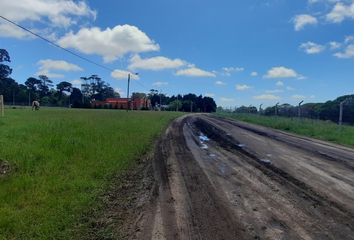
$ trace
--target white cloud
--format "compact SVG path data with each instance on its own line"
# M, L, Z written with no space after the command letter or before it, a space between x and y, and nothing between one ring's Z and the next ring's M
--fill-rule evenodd
M325 47L319 44L314 43L309 41L310 42L303 43L300 45L300 49L301 49L308 54L317 54L325 50Z
M223 70L223 74L227 76L230 76L232 72L241 72L245 70L243 67L223 67L222 70Z
M117 70L114 70L111 74L112 77L119 80L127 80L128 78L128 74L130 74L130 79L134 80L138 80L139 78L139 76L134 74L135 73L132 73L128 71L116 69Z
M126 94L127 93L120 88L115 88L114 91L118 93L119 93L120 97L124 97Z
M219 80L215 82L215 86L216 85L222 86L227 84L226 83L222 81Z
M268 70L267 74L263 77L268 78L294 78L299 76L299 75L295 70L281 66L277 67L273 67L272 69Z
M302 15L296 15L293 20L294 25L294 29L297 31L299 31L303 29L306 25L316 25L318 22L317 18L314 17L310 15L304 14L300 14Z
M353 42L354 42L354 36L352 35L348 36L346 36L344 42L347 44Z
M342 44L335 41L331 41L330 43L329 41L329 45L331 50L335 50L341 47L342 45Z
M349 58L353 58L354 56L354 44L351 44L347 46L343 52L338 52L333 55L337 57L338 58L346 59Z
M49 70L47 71L56 70L68 72L75 71L83 71L83 69L77 65L73 64L63 60L55 60L49 59L45 59L37 62L37 65L39 65L39 70Z
M265 94L261 95L255 96L253 98L257 100L279 100L280 98L281 97L271 94Z
M298 100L302 100L306 98L306 96L300 95L296 95L298 94L290 96L294 99Z
M177 76L181 76L198 77L216 77L216 75L214 73L203 70L195 67L190 67L192 68L182 69L177 71L176 74Z
M80 85L84 83L83 80L79 79L75 79L77 80L73 80L69 82L73 85L73 87L79 88L82 86Z
M36 75L45 75L50 78L63 78L64 76L63 74L57 73L53 73L52 71L72 72L73 71L80 71L84 70L80 67L74 64L61 60L44 59L37 62L37 65L39 65L39 69Z
M295 90L295 88L288 86L285 88L289 91L291 91Z
M279 93L285 92L283 90L279 89L275 89L273 90L266 90L265 92L270 94Z
M151 85L154 86L159 87L168 85L168 82L158 81L156 82L155 82Z
M221 96L220 101L225 102L233 102L236 100L233 98L222 97Z
M252 87L245 84L238 84L235 86L236 90L240 91L244 91L249 89Z
M253 73L252 71L250 75L253 77L259 76L258 75L258 73L254 71Z
M215 94L213 93L205 93L204 96L209 97L215 97Z
M345 4L341 2L336 3L331 12L326 15L326 19L331 22L335 23L339 23L343 21L348 18L349 19L354 19L354 1L348 5Z
M7 23L0 23L0 36L5 37L10 37L20 39L33 39L33 36L27 32L13 25L11 25Z
M61 0L27 0L23 1L0 1L1 15L17 23L39 23L43 26L66 28L79 22L84 17L95 19L96 17L96 11L92 10L86 3L85 1ZM18 29L8 27L6 23L0 23L0 34L2 36L20 38L27 38L28 34ZM9 30L11 31L1 31L5 29Z
M135 26L127 25L118 25L113 28L106 28L104 31L97 27L89 28L82 28L76 33L70 32L58 40L58 43L65 48L74 48L85 54L96 54L102 56L105 62L111 62L128 53L135 53L155 51L159 51L159 45L152 40L143 32Z
M284 83L281 81L277 81L276 84L276 86L284 86Z
M128 68L131 69L140 69L151 70L155 71L167 69L174 69L186 65L186 62L180 59L171 59L161 56L143 59L138 55L134 55L130 60L130 64Z

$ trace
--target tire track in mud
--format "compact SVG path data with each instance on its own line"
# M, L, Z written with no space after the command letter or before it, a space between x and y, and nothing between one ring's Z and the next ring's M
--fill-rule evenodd
M228 128L233 125L230 121L204 115L190 115L180 118L172 123L159 143L154 156L155 187L154 195L151 202L147 205L144 216L138 224L141 231L132 239L314 239L354 239L354 216L351 208L330 198L295 174L270 162L264 161L257 151L244 147L231 133ZM211 140L206 144L200 141L199 136L201 132ZM347 158L344 162L338 161L331 155L333 164L339 162L350 169ZM316 178L318 176L309 176L309 181ZM264 137L270 137L269 133L264 133ZM257 134L253 130L248 134ZM300 149L301 146L292 146Z

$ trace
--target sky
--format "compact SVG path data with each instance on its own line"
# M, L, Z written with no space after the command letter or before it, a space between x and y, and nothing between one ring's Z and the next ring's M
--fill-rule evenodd
M45 74L56 84L62 81L67 81L80 88L80 78L96 74L111 85L122 97L126 97L127 79L128 73L138 73L131 82L131 92L147 92L151 89L156 89L165 94L169 95L193 93L214 98L218 106L229 107L254 105L272 106L277 103L322 102L347 94L353 94L354 84L354 0L222 0L218 1L206 0L152 0L148 1L134 0L125 1L117 0L94 1L54 0L18 0L14 1L0 0L0 15L52 41L62 47L105 67L103 68L72 55L0 19L0 48L6 49L10 54L13 71L11 77L23 84L27 78Z

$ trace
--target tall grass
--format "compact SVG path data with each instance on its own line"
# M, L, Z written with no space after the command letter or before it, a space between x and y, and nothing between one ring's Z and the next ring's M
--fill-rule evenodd
M135 160L151 148L154 140L174 117L178 117L179 113L155 112L133 112L102 110L44 109L33 112L27 109L6 110L6 116L0 119L0 159L10 163L12 170L9 175L0 178L0 239L71 239L75 225L86 208L95 203L95 199L105 188L107 182L112 175L129 167L133 166Z
M277 129L286 131L302 135L336 143L349 146L354 147L354 126L339 126L332 122L317 120L305 119L291 118L272 116L261 116L253 114L244 114L222 113L218 113L217 115L238 120L256 124Z

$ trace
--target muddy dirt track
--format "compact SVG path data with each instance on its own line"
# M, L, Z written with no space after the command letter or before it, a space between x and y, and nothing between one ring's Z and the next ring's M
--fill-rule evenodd
M289 239L354 239L354 151L348 148L253 125L200 114L180 118L173 122L158 144L153 163L155 186L152 199L137 222L137 229L133 239Z

